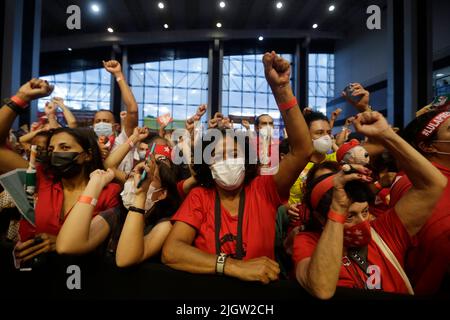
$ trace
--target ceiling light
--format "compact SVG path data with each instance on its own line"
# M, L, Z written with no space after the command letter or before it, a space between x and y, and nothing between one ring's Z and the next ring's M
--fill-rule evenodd
M264 40L264 37L263 36L259 36L258 39L260 41Z
M100 12L100 8L98 4L92 4L91 6L91 10L96 13Z
M219 21L216 25L217 28L221 28L222 26L222 25Z
M164 3L160 2L158 4L159 9L164 9L165 6Z
M109 27L107 29L108 32L113 33L114 32L113 28Z
M168 24L164 24L163 26L166 30L167 28L168 30L169 26Z
M318 23L317 25L316 23L312 25L313 30L314 29L318 28Z
M220 8L224 8L226 5L227 4L223 1L222 0L219 4Z
M334 5L330 5L328 9L330 12L334 11L335 10L335 6Z
M70 47L66 50L71 51L72 51L72 47L71 49Z
M281 9L283 7L283 3L281 2L277 2L276 4L276 8L279 9Z
M441 73L439 73L435 75L437 76L435 77L441 77L445 75Z

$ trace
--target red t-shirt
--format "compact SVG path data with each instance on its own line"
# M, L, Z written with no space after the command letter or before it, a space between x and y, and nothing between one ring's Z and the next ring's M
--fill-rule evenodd
M401 265L404 266L404 259L407 250L411 243L409 235L397 215L395 211L392 209L370 223L371 225L389 247ZM395 268L384 255L373 240L368 244L368 261L369 265L377 265L380 269L381 287L383 291L408 294L408 292L403 280ZM344 255L339 275L338 286L364 289L368 277L357 265ZM301 232L296 237L294 241L293 258L296 267L301 260L312 256L320 238L320 233L314 232ZM349 263L349 266L344 266L344 262Z
M422 228L413 238L413 247L409 250L406 262L406 271L414 287L415 292L419 294L431 294L436 292L439 288L442 282L444 276L450 266L450 183L448 183L439 201L435 207L432 214ZM411 188L412 184L408 177L404 176L391 188L391 199L390 206L394 207L401 197ZM435 163L432 164L439 169L450 181L450 169Z
M21 219L19 231L20 237L22 242L34 237L36 234L45 233L53 235L57 235L64 221L60 219L64 195L61 182L54 183L52 178L45 174L40 166L37 169L37 198L35 210L35 227L25 220ZM118 206L120 202L119 195L121 188L118 184L110 183L101 192L96 206L94 209L94 215L111 208Z
M242 229L243 247L245 253L244 260L265 256L274 259L275 228L277 208L283 202L278 195L273 176L258 176L249 184L245 188L245 204ZM197 231L194 246L207 253L216 254L215 241L215 202L216 188L209 189L201 187L196 187L190 192L171 221L182 221L194 227ZM221 226L220 237L222 244L221 251L230 255L236 254L236 243L238 215L233 216L221 205Z

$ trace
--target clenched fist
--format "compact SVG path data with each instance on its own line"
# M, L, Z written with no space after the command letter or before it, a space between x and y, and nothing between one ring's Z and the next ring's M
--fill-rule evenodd
M118 61L114 60L111 60L107 61L103 61L103 65L106 70L110 73L116 76L122 72L121 65Z
M279 56L273 51L270 53L265 53L263 57L263 61L265 72L265 76L267 81L271 87L283 87L289 84L290 80L290 63L286 60Z

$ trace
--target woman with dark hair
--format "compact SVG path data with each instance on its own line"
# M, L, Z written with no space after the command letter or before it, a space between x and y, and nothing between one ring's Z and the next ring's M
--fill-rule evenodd
M181 199L177 191L176 176L175 172L164 162L153 157L148 167L143 161L134 168L134 199L132 206L128 207L128 214L121 233L116 253L116 264L120 267L126 267L140 263L160 253L164 242L172 227L170 219L181 204ZM147 177L139 188L136 188L141 178L144 169Z
M49 139L47 148L49 159L43 170L40 165L36 167L37 174L35 212L35 221L34 225L23 219L19 230L20 240L15 249L16 262L25 262L45 252L54 251L56 238L65 220L74 213L73 211L89 182L89 176L94 170L103 168L98 146L91 130L63 128L55 130ZM34 79L21 87L18 92L5 107L0 108L0 141L4 141L9 129L18 113L30 103L30 101L50 94L53 88L44 80ZM101 191L93 211L94 215L119 205L118 195L121 188L115 184L107 184ZM29 163L14 152L2 147L0 151L0 166L5 172L19 168L28 168Z
M277 207L288 197L290 187L306 164L312 152L312 145L308 130L289 83L290 64L273 52L264 54L263 60L266 78L271 88L282 115L288 133L291 150L280 163L278 172L274 175L257 175L256 159L250 156L246 142L232 130L222 131L214 128L207 131L202 143L202 159L194 159L194 170L200 186L191 191L172 220L174 225L163 247L162 261L173 268L194 273L216 274L226 275L248 281L258 281L266 283L277 279L280 271L278 264L274 261L275 225Z
M449 274L450 266L450 184L447 184L445 191L434 208L431 216L417 235L413 246L409 252L406 262L406 270L412 281L416 292L422 294L432 294L438 291L443 281L445 274ZM445 177L450 178L450 112L444 109L424 113L412 121L405 129L403 133L404 138L432 163ZM404 196L412 186L412 180L407 174L393 184L390 193L390 206L394 207Z
M306 199L316 226L308 232L300 232L294 241L293 259L296 266L296 277L300 284L313 295L321 299L330 299L334 294L337 286L341 286L365 289L380 289L384 291L400 293L414 293L408 278L403 270L406 253L411 245L411 237L418 233L430 215L433 207L440 197L447 183L447 179L421 155L395 133L379 112L364 112L356 116L353 122L357 131L380 142L398 161L413 183L413 187L400 200L396 206L375 220L371 220L368 211L372 193L364 184L372 181L370 170L360 165L344 165L342 171L320 177L308 185L308 195Z

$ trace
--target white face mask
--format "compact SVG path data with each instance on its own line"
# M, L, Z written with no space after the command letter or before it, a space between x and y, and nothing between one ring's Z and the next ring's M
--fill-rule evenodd
M273 133L273 128L271 126L267 125L259 129L260 136L261 135L263 138L267 138L272 137Z
M103 136L107 136L107 137L111 136L113 132L112 128L112 124L110 123L102 122L98 122L100 123L96 123L93 128L94 130L94 131L98 137Z
M215 181L217 185L226 190L234 190L241 186L244 180L245 176L245 162L244 158L234 158L230 159L227 159L216 163L210 166L212 176Z
M134 204L135 198L136 187L134 186L134 182L132 178L130 178L125 182L123 190L120 195L121 195L123 204L126 209L127 209ZM152 185L151 184L147 193L147 196L145 204L145 210L147 211L151 209L158 200L154 202L151 198L153 193L161 190L163 188L159 188L157 189Z
M147 196L145 204L145 210L147 211L151 209L159 200L157 200L153 201L152 198L153 193L160 191L163 188L156 188L152 185L151 184L147 193Z
M313 139L313 146L314 148L318 153L325 154L331 149L332 145L332 141L330 136L328 134L317 139Z
M122 198L123 206L127 209L134 204L135 195L135 191L136 189L134 186L134 182L132 178L131 178L126 181L124 185L123 190L120 194Z
M138 151L139 157L139 161L141 161L145 160L146 152L147 151Z

